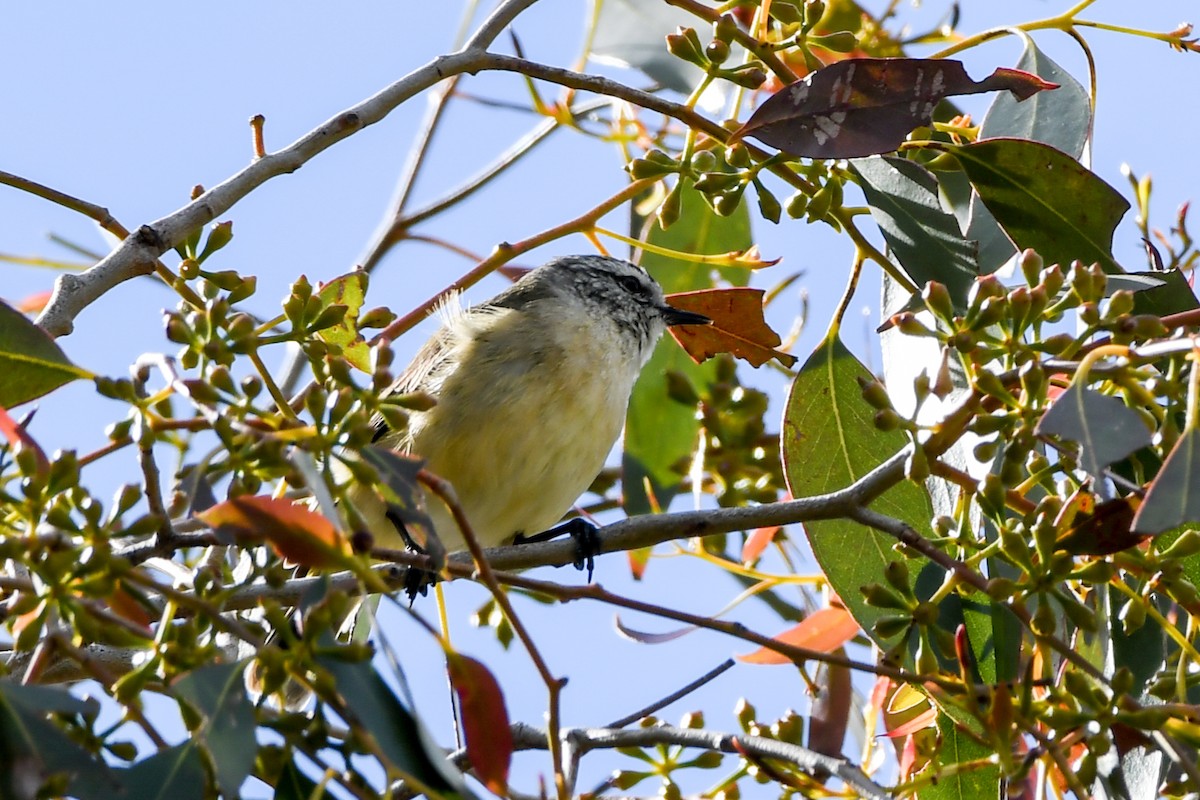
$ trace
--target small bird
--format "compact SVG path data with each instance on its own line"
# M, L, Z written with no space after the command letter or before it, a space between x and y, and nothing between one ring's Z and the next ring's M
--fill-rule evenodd
M428 470L449 481L480 544L489 548L543 532L558 522L597 476L622 429L633 385L667 326L709 324L708 317L667 305L661 288L645 270L626 261L596 254L559 257L525 274L519 281L486 303L466 309L453 302L443 308L443 328L431 337L387 392L392 393L426 392L437 400L430 410L411 412L406 430L394 431L378 418L375 443L425 459ZM383 499L372 488L356 484L346 494L367 523L377 545L400 549L411 542ZM465 548L465 540L448 510L434 497L426 503L437 537L448 553Z

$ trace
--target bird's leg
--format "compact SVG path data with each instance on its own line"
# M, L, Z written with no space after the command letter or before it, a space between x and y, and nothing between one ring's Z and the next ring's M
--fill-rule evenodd
M592 581L594 569L594 556L600 553L600 542L597 525L584 517L575 517L544 531L533 535L518 534L514 539L514 545L546 542L564 535L569 535L576 544L576 557L573 563L578 570L586 569L588 582Z
M404 583L404 591L409 600L410 608L418 595L426 596L429 586L437 582L438 577L435 572L414 567L409 567L406 572ZM426 556L425 550L411 536L398 510L393 506L389 504L386 516L404 540L408 549Z

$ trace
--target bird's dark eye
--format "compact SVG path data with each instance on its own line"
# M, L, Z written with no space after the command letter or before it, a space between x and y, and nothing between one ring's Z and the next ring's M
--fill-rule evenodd
M632 276L624 275L616 277L617 283L626 291L635 296L642 296L645 292L643 285L638 279Z

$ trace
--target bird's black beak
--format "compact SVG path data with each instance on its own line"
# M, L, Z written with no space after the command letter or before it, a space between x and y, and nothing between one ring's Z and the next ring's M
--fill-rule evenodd
M668 305L661 308L662 316L664 321L667 326L689 325L707 325L712 323L711 319L704 315L694 312L676 308Z

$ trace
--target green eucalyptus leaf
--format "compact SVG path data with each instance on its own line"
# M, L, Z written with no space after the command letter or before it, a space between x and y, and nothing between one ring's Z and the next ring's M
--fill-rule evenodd
M828 493L851 485L904 447L908 439L898 431L882 432L873 425L874 409L863 400L857 378L873 377L836 336L827 339L813 352L792 383L784 412L782 436L783 462L789 491L797 498ZM889 611L866 604L859 587L881 582L885 566L899 557L892 549L895 539L847 519L810 521L803 525L818 563L848 609L867 634L877 639L871 627ZM918 531L926 530L933 511L927 492L912 482L902 481L871 504L874 510L905 521ZM920 558L907 560L911 574L919 574L927 562ZM892 640L879 642L885 649L896 642Z
M73 364L53 339L20 312L0 301L0 407L11 408L41 396L73 380L93 377L91 373Z

